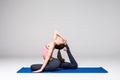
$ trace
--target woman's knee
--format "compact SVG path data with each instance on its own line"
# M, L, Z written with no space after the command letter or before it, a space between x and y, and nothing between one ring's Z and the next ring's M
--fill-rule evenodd
M31 70L34 71L40 69L41 65L42 64L34 64L30 66Z

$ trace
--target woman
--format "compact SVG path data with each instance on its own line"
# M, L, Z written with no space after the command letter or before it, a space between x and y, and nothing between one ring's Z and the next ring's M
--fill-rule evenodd
M60 53L60 50L64 48L64 50L65 50L70 53L70 51L67 44L65 39L59 32L55 32L54 34L53 41L52 41L46 45L45 46L43 49L43 50L42 54L43 52L44 63L42 64L35 64L31 65L31 70L34 72L51 71L58 69L59 67L63 68L67 68L65 67L69 66L69 63L65 62L61 62L61 60L63 60L62 56L60 59L60 54L57 56L59 56L58 60L57 58L54 58L52 57L54 49L59 49L58 53L59 51ZM67 56L72 56L70 54Z

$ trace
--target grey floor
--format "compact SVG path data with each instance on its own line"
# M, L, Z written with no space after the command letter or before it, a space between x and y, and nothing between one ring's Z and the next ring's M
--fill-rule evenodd
M27 67L34 63L42 63L42 59L33 57L34 58L1 58L0 61L0 73L1 77L0 75L0 80L74 80L72 79L77 80L120 80L119 73L120 75L120 71L119 67L120 69L119 59L117 58L111 58L113 57L106 58L98 57L90 58L82 57L79 59L77 59L78 63L79 63L79 67L88 66L101 66L105 68L109 73L91 73L93 74L88 73L70 74L46 74L48 73L44 74L20 74L16 73L21 67L25 66Z

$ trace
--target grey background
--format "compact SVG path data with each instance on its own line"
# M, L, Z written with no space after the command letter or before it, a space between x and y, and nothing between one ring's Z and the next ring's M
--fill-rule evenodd
M96 57L106 57L104 58L112 57L116 58L119 56L120 50L120 1L118 0L0 0L0 57L2 58L15 57L17 58L22 57L40 57L41 55L41 51L43 46L52 39L54 30L57 30L61 32L64 36L67 39L72 51L77 58L79 58L79 56Z

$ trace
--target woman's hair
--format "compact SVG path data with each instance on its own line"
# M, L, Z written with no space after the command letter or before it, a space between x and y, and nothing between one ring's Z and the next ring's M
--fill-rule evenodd
M63 44L59 44L61 45L56 45L55 48L60 50L64 48L66 46Z

